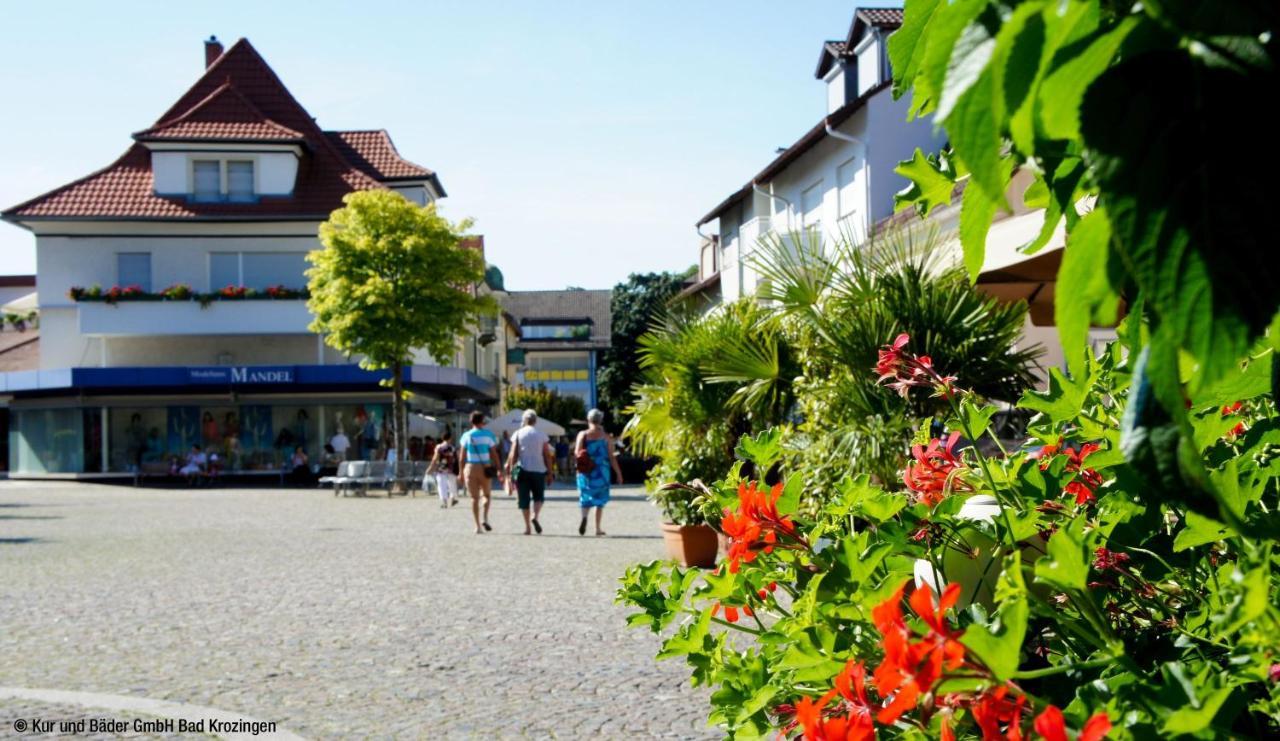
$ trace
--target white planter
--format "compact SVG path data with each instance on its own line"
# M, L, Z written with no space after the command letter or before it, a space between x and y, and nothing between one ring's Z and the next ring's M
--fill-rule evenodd
M937 595L950 583L958 583L962 588L957 606L961 608L977 602L990 609L994 607L994 590L1000 571L1000 563L993 562L999 543L977 527L961 527L958 535L969 548L967 552L955 546L946 548L943 554L940 574L928 560L917 559L914 569L914 581L917 588L927 584ZM1000 515L1001 507L995 497L988 495L975 495L970 497L956 514L957 519L978 523L993 523ZM1045 541L1037 535L1022 544L1022 560L1025 567L1029 567L1045 550Z

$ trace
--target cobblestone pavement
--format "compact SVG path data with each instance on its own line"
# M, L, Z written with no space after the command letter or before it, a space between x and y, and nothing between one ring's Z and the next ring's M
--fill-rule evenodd
M646 631L625 628L625 609L611 604L617 576L631 563L662 556L657 514L636 489L619 489L605 515L606 538L578 537L575 493L554 489L542 516L547 534L525 538L513 498L495 497L492 534L473 535L467 501L446 512L432 499L335 498L326 492L270 489L167 490L0 481L0 687L43 688L141 697L237 711L311 738L383 736L584 738L589 737L705 737L706 694L689 688L683 664L653 661L659 639ZM13 720L37 711L58 718L102 716L89 709L0 699L0 737L11 733Z

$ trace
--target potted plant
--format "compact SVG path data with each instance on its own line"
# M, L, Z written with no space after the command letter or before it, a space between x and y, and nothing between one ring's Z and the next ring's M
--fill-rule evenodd
M696 480L690 484L671 483L661 486L652 494L652 498L663 514L662 528L664 541L669 557L684 566L709 568L715 565L719 547L718 533L707 522L702 510L703 504L712 494L701 481Z

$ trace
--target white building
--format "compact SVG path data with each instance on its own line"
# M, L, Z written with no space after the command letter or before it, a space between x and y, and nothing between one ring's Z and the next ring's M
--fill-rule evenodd
M152 126L135 134L127 152L107 167L3 212L3 219L31 231L36 237L38 287L42 326L39 371L0 374L0 403L10 407L10 470L19 475L128 473L199 445L225 453L227 465L241 471L276 470L295 442L313 456L340 427L366 453L384 443L387 392L377 385L383 374L364 371L307 330L305 254L320 247L316 230L350 191L389 188L422 205L446 196L434 172L401 158L384 130L323 131L246 39L225 50L214 38L205 44L205 69L199 80ZM444 408L496 401L499 362L476 350L474 338L442 364L421 353L404 377L410 388Z
M940 149L945 141L928 120L906 121L909 99L893 100L885 39L902 24L902 9L858 9L845 39L824 43L815 76L825 84L827 113L808 132L697 222L699 228L717 221L719 231L710 256L705 242L700 262L698 291L719 290L723 300L730 301L755 293L760 278L749 260L760 238L771 231L781 234L812 230L820 231L828 243L847 235L860 241L872 226L893 214L893 196L909 183L893 171L898 162L909 157L917 146L928 153Z

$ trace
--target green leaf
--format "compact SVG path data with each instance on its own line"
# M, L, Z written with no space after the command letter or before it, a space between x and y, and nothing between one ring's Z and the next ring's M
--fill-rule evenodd
M894 195L895 211L914 205L918 208L922 217L927 217L934 209L950 204L955 181L930 162L920 149L916 148L912 159L900 162L895 168L895 172L911 181L911 185Z
M1225 635L1232 634L1265 613L1270 603L1269 596L1269 579L1270 575L1269 558L1264 558L1262 565L1241 576L1239 570L1232 575L1238 579L1238 584L1233 585L1232 591L1239 590L1222 614L1220 632ZM1269 557L1269 550L1263 552Z
M1035 565L1036 580L1063 591L1074 592L1081 592L1085 589L1091 556L1086 549L1083 531L1086 518L1082 516L1073 520L1067 525L1058 529L1048 540L1046 556L1038 560Z
M665 659L704 651L705 645L705 639L708 634L712 616L712 608L708 607L702 611L697 620L689 622L664 642L656 658Z
M904 7L904 15L901 27L888 38L887 47L891 68L894 72L893 96L896 101L911 84L917 75L923 63L928 39L925 34L940 5L940 0L913 0Z
M1039 119L1046 137L1076 141L1080 136L1080 108L1086 90L1109 66L1126 38L1139 22L1133 17L1127 17L1112 29L1098 34L1082 52L1068 56L1063 64L1054 69L1046 78L1040 91L1039 108Z
M963 31L988 5L988 0L958 0L950 3L941 3L936 9L921 37L926 44L923 59L911 85L913 95L910 116L925 115L936 108L938 96L941 92L955 45Z
M1007 177L1002 176L1002 159L1000 133L990 105L990 97L994 94L992 77L988 74L981 77L956 103L945 123L956 155L969 170L971 180L966 189L978 188L982 190L987 199L999 206L1005 206L1004 193ZM1003 172L1008 173L1008 167L1004 167Z
M792 475L786 480L776 506L779 512L784 515L794 514L798 510L805 483L804 478L800 475Z
M878 523L887 521L907 506L907 498L901 494L887 492L882 488L871 483L869 475L861 474L855 478L849 479L843 492L852 511Z
M1020 554L1006 558L996 589L996 597L999 607L994 619L987 624L976 623L966 630L960 642L972 650L991 670L999 680L1010 680L1018 669L1022 644L1026 631L1029 612L1026 590L1022 575Z
M1110 223L1105 209L1097 208L1082 219L1068 237L1055 291L1055 319L1069 366L1078 372L1084 355L1079 350L1087 346L1088 328L1095 324L1110 325L1115 323L1120 298L1113 280L1112 271L1108 269L1111 232Z
M1224 687L1214 691L1206 697L1198 700L1193 695L1191 704L1182 706L1166 718L1160 730L1169 734L1191 734L1200 732L1209 727L1217 713L1232 692L1232 687Z
M986 239L996 212L1003 200L1003 190L994 198L988 192L971 181L964 191L959 219L959 232L965 266L971 282L976 282L982 270L985 256ZM1007 182L1012 164L1011 159L1006 159L998 164L999 170L998 178L1001 183Z
M1230 528L1215 520L1192 511L1186 511L1185 526L1176 536L1173 543L1173 552L1180 552L1199 546L1223 540L1233 534Z
M1082 410L1089 391L1089 377L1082 372L1075 377L1068 377L1059 368L1050 368L1047 391L1027 391L1022 397L1019 403L1021 407L1045 414L1053 423L1058 424L1071 421L1078 417Z
M740 458L751 461L759 470L768 470L782 455L782 431L777 428L771 428L761 432L754 437L747 435L741 436L735 449L735 454Z
M1260 396L1270 391L1272 366L1274 351L1268 347L1249 356L1235 372L1229 372L1218 381L1202 390L1193 400L1194 406L1211 405L1218 407Z
M1099 15L1098 3L1076 0L1068 3L1051 2L1043 4L1041 19L1043 24L1043 35L1037 39L1038 30L1033 27L1019 36L1015 44L1034 46L1036 40L1040 43L1039 58L1031 88L1018 107L1009 117L1009 130L1016 147L1025 155L1037 154L1035 147L1037 130L1036 120L1041 89L1059 49L1089 34L1097 27Z

